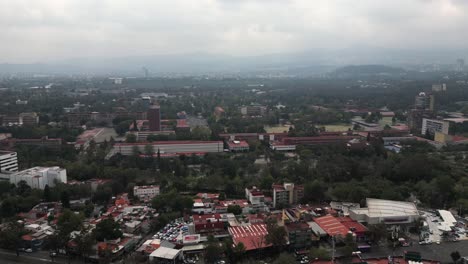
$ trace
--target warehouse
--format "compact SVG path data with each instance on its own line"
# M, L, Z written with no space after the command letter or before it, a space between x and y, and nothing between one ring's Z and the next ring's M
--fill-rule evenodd
M365 222L369 224L376 224L383 223L389 225L401 225L408 224L412 223L420 217L419 213L414 203L409 202L386 200L367 198L366 200L367 208L360 208L350 209L350 217L354 220L361 222Z

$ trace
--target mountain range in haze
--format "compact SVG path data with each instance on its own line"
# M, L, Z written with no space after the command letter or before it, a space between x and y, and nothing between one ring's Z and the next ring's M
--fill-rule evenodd
M308 75L318 74L331 71L339 67L352 64L356 65L375 64L398 66L429 64L455 64L456 59L461 58L468 54L468 50L405 50L370 48L363 47L358 48L339 50L315 50L301 53L283 54L274 54L254 56L233 56L201 53L139 56L128 56L105 58L76 58L64 60L53 60L32 64L22 64L6 63L0 64L0 73L27 73L50 74L129 74L142 75L142 67L148 68L151 75L174 74L178 73L196 75L210 73L275 73Z

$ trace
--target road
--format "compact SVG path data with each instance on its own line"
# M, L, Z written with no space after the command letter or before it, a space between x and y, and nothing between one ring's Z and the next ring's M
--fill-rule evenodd
M452 252L457 251L463 256L468 256L468 241L461 241L457 242L443 242L439 245L434 243L430 245L420 245L413 242L413 246L407 247L402 247L396 248L395 253L396 256L403 256L405 251L416 251L421 253L423 259L427 259L438 260L444 263L452 263L450 255ZM386 257L392 254L392 249L388 247L381 246L381 247L372 248L371 252L362 254L363 258L382 257Z
M0 264L34 263L69 263L67 258L63 257L57 257L53 260L49 257L49 253L46 251L41 251L30 253L21 252L19 257L14 251L0 249ZM72 260L70 263L74 264L83 263L82 261L78 260Z

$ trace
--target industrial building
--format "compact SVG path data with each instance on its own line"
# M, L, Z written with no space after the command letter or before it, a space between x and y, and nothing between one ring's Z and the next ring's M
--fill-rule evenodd
M21 181L25 181L31 188L38 189L44 189L47 184L50 188L56 186L56 182L67 183L67 178L66 169L58 167L34 167L29 169L28 169L14 173L9 175L10 183L17 185Z
M361 208L349 209L350 217L354 220L361 222L365 222L368 224L376 224L383 223L389 225L398 225L411 224L420 217L419 213L415 204L411 202L396 201L388 200L384 200L371 198L366 199L367 208Z

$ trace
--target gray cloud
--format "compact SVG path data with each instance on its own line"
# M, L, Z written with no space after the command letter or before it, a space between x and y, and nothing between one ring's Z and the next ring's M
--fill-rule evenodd
M468 1L458 0L314 0L175 0L168 1L147 0L5 0L0 2L0 62L32 62L57 60L74 57L99 56L103 57L118 56L204 52L233 55L257 55L271 53L288 53L321 48L348 48L362 45L389 48L462 48L468 45L468 16L464 16L468 10Z

